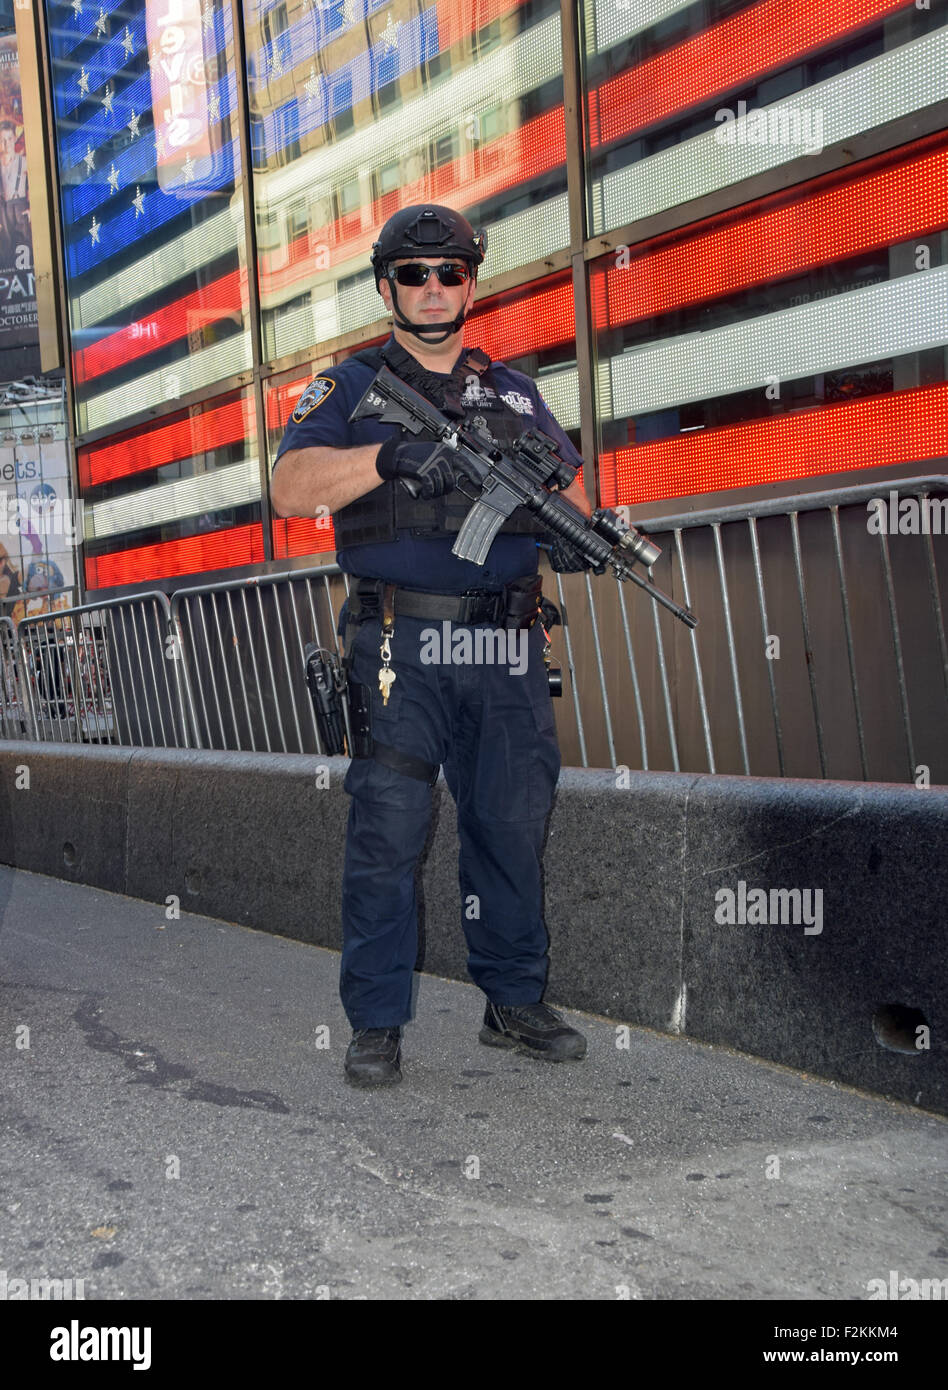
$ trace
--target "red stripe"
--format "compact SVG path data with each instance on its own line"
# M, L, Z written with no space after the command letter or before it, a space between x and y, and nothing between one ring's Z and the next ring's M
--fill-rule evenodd
M600 457L600 494L603 506L629 505L873 467L893 466L948 454L948 383L891 394L682 436L605 453Z
M77 462L80 487L83 492L102 483L161 466L174 461L200 455L234 442L254 439L256 434L253 402L248 396L188 418L178 419L173 423L139 430L114 442L78 449Z
M443 53L457 43L473 35L496 19L519 8L527 0L471 0L462 6L455 0L439 0L437 7L438 52Z
M598 264L590 280L595 322L599 328L612 327L724 295L928 233L948 225L948 146L847 183L789 203L781 194L782 206L737 220L670 244L666 236L658 249L647 250L624 266Z
M267 389L266 398L266 427L268 431L285 428L291 412L303 391L313 377L305 376Z
M329 525L320 527L313 518L287 518L273 520L273 535L274 557L280 559L318 553L334 552L336 548L334 528L330 519Z
M208 285L172 302L154 313L106 336L94 344L73 354L75 382L79 384L160 349L225 317L233 317L242 325L248 290L246 268L231 272Z
M555 283L543 282L544 288L505 303L493 299L486 302L486 306L472 310L465 332L467 343L480 347L497 360L516 359L562 343L574 341L576 328L572 279L558 277Z
M469 343L480 347L497 359L516 359L575 338L575 319L572 281L565 277L557 277L557 281L518 299L515 303L497 305L496 299L487 302L496 307L484 307L471 312L467 334ZM268 389L266 399L267 431L284 429L295 404L311 377L307 375Z
M261 522L257 522L212 533L128 549L85 559L86 586L91 590L138 583L149 580L218 570L261 562L264 558Z
M764 0L759 4L614 77L588 96L590 144L606 143L700 105L759 76L823 48L840 37L914 4L914 0L838 0L831 7L808 0Z

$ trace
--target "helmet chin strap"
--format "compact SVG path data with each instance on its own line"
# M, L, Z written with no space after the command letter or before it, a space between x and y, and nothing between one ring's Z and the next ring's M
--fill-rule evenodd
M423 342L429 342L433 345L439 345L444 342L451 336L459 332L466 320L467 315L463 308L453 320L420 325L411 324L402 314L399 308L394 280L387 277L391 292L393 308L393 317L399 328L418 337ZM426 337L434 333L438 334L438 337Z

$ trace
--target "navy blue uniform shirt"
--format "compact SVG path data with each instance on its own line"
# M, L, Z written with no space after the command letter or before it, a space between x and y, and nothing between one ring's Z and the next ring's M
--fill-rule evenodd
M469 588L499 589L508 582L537 571L536 537L501 533L494 540L483 567L459 559L451 553L453 537L418 538L402 528L394 541L354 546L338 551L337 559L342 571L361 577L376 578L434 592L462 592ZM370 418L350 423L348 417L377 373L369 364L350 359L317 375L303 393L286 428L276 459L288 451L312 447L349 448L385 441L399 430ZM551 414L531 378L501 363L493 363L490 369L499 394L523 417L523 429L538 428L555 440L562 458L578 469L583 461ZM447 380L450 374L437 374Z

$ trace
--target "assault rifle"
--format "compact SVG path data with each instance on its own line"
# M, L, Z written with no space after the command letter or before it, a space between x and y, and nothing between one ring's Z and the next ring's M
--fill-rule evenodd
M483 430L454 421L383 365L350 416L350 421L371 417L419 435L423 430L451 450L450 459L456 472L478 492L471 494L458 483L460 492L474 501L451 549L459 558L482 566L498 530L519 505L525 507L551 531L573 545L600 574L608 564L619 580L631 580L692 629L698 618L633 569L635 561L649 569L661 555L660 549L647 537L630 526L615 511L601 507L588 518L557 491L571 484L577 470L558 456L556 442L534 427L502 449ZM418 494L417 481L403 478L399 480L413 496Z

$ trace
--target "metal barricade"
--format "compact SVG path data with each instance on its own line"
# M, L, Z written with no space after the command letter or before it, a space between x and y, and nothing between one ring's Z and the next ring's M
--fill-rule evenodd
M96 742L147 747L189 746L181 665L176 659L170 626L170 608L167 596L157 590L22 619L18 629L21 687L25 690L33 737L40 741Z
M171 620L180 648L193 742L195 747L270 752L324 752L304 675L304 648L311 640L338 653L341 648L335 631L338 612L348 592L347 579L336 564L175 591L171 601Z
M20 677L20 667L15 624L9 617L3 615L0 619L0 738L19 739L32 737L33 733L29 720L28 710L24 700Z
M568 619L563 638L573 694L572 713L560 722L565 753L571 742L582 765L753 775L948 782L943 731L948 714L948 666L943 609L946 576L937 571L935 541L948 531L948 478L937 474L654 519L633 518L664 549L654 579L697 612L700 626L690 633L652 603L628 602L624 586L592 582L589 575L556 576L558 594ZM887 501L885 517L871 516L866 504L877 497ZM621 661L604 660L603 647L624 655Z
M948 714L948 651L934 538L948 530L948 478L938 474L635 522L664 550L652 578L698 614L700 626L692 632L638 592L586 573L552 576L565 625L553 629L554 655L568 667L571 698L554 702L564 763L585 766L891 781L948 782L943 732ZM304 676L303 651L310 640L338 652L337 619L349 582L336 564L177 590L171 600L158 591L22 620L15 643L9 620L0 622L6 736L272 752L324 752ZM915 531L870 526L866 502L889 496L897 509L907 499L942 524Z

